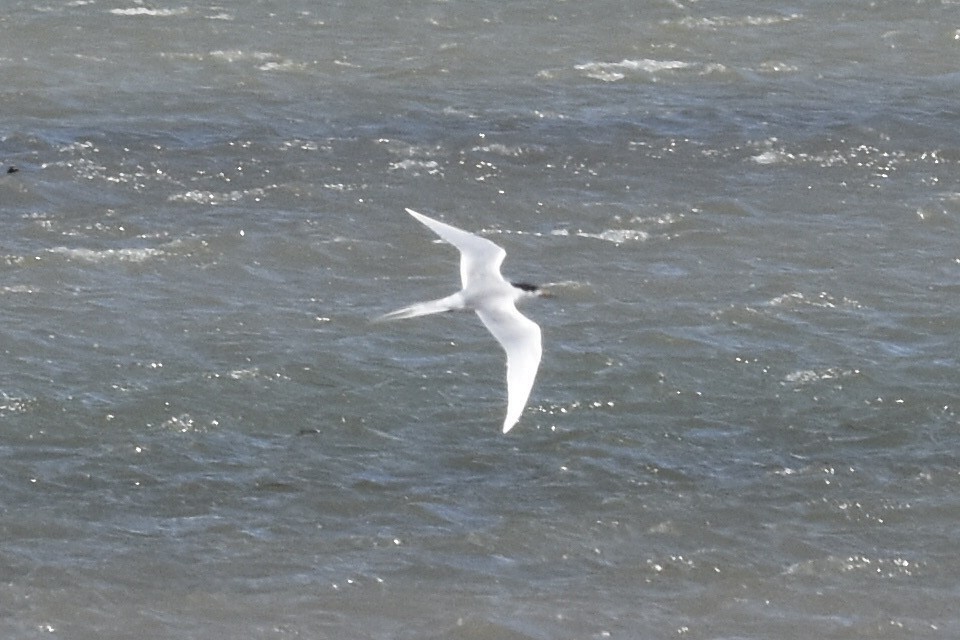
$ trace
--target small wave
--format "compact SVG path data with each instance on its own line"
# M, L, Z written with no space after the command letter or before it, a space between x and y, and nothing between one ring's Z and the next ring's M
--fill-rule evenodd
M208 52L212 58L221 60L229 63L233 63L247 58L250 55L240 50L216 50Z
M782 151L768 150L751 158L756 164L767 165L777 164L787 160L791 159L791 156Z
M857 309L863 307L857 300L846 297L837 298L827 292L823 291L818 293L815 297L809 298L800 292L789 292L772 298L768 303L769 306L780 307L810 306L819 308L834 309L838 308Z
M533 153L542 152L544 148L537 145L505 145L501 143L492 143L492 144L473 147L472 151L486 153L508 157L519 157L532 152Z
M787 374L784 378L784 383L793 384L800 386L824 380L833 380L860 375L860 369L844 369L837 367L828 367L821 369L812 369L800 370Z
M844 167L860 169L869 172L873 178L887 178L901 166L910 163L935 166L946 162L939 150L927 150L916 152L908 152L901 150L887 150L871 145L860 144L851 146L843 139L836 141L837 147L825 151L811 152L787 149L777 138L770 138L756 144L760 148L749 158L754 162L761 165L798 164L813 164L823 168Z
M611 410L616 406L615 400L601 399L589 401L581 401L579 400L564 404L541 404L536 408L540 413L552 416L571 414L578 411ZM551 429L555 430L555 425Z
M231 380L251 380L257 378L259 375L259 367L251 367L249 368L243 368L230 371L227 375Z
M756 71L760 73L791 73L799 71L800 67L795 65L779 61L764 61L757 67Z
M110 261L139 263L165 255L165 251L154 248L132 248L97 250L82 248L70 248L61 246L49 249L49 253L60 255L72 260L76 260L93 263L100 263Z
M431 160L416 160L408 158L404 160L390 163L388 169L391 171L408 171L415 175L419 175L423 173L430 175L443 175L438 162Z
M306 69L310 65L274 53L261 51L245 51L237 49L229 50L215 50L207 53L212 59L228 63L234 63L251 61L258 64L257 68L262 71L298 71Z
M628 242L644 241L649 238L649 233L641 230L631 229L609 229L599 233L592 233L579 230L572 232L565 229L551 231L551 235L558 236L570 236L594 239L621 244Z
M648 59L636 60L625 59L619 62L592 62L574 66L576 70L586 72L587 76L593 78L605 81L614 81L624 79L626 71L637 71L652 73L687 68L690 64L680 61L661 61Z
M663 60L643 59L637 60L625 59L618 62L593 62L577 65L574 68L585 73L587 77L607 82L612 82L622 80L630 73L655 74L693 68L695 64L677 60ZM713 65L701 67L706 71L715 70Z
M188 413L183 413L178 415L169 417L159 425L160 429L167 431L172 431L180 433L200 432L206 430L202 425L198 425L194 417Z
M38 292L38 290L27 285L14 285L10 286L4 286L0 287L0 294L33 294Z
M259 70L264 71L277 71L281 72L302 71L307 69L308 65L304 63L295 61L291 59L284 59L276 61L271 61L264 63L258 67Z
M227 192L218 192L198 190L192 190L172 195L168 197L168 201L173 202L182 202L211 205L217 205L227 203L236 202L252 197L254 201L259 202L266 194L268 189L276 188L276 185L272 185L265 188L260 187L242 190L234 190Z
M130 8L119 8L111 9L110 13L114 15L125 16L140 16L163 17L170 17L188 14L189 8L185 7L164 9L154 9L146 7L134 7Z
M914 576L918 571L926 566L926 562L900 557L871 557L855 554L848 556L837 556L831 555L824 558L803 561L789 566L784 571L785 575L815 576L820 577L834 573L849 573L856 572L876 578L893 578ZM882 516L871 514L855 519L883 524ZM849 506L837 506L842 511L849 510ZM862 511L862 506L856 503L855 510Z
M564 281L550 282L542 283L541 287L545 289L549 289L553 290L557 289L574 290L588 290L592 288L589 282L570 280L562 280Z
M757 27L784 24L802 19L804 15L797 13L783 15L738 16L686 17L675 22L685 28L715 30L723 28L742 27Z
M36 403L36 398L28 396L13 396L9 395L5 392L0 392L0 416L25 413Z
M306 140L297 138L283 142L280 148L281 151L296 150L314 152L322 149L325 151L331 151L330 147L326 145L322 147L318 142L311 140Z

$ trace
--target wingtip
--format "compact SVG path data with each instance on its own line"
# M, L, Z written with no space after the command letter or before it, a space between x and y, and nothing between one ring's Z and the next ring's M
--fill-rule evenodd
M511 423L512 422L505 422L502 427L502 433L507 434L515 425L519 421L515 420Z

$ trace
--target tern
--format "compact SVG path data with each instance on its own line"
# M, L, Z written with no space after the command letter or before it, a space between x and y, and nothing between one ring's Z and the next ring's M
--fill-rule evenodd
M397 320L456 310L474 311L488 330L500 344L506 353L507 409L501 431L505 434L519 421L531 391L538 370L542 352L540 326L518 311L515 305L521 299L545 295L543 288L525 283L511 283L501 276L500 267L506 255L505 250L491 241L449 225L407 208L406 212L461 252L460 269L462 289L456 293L440 299L414 304L380 316L377 321Z

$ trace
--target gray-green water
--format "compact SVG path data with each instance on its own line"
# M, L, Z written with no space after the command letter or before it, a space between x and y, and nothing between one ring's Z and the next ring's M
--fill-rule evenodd
M950 2L615 2L237 3L218 5L93 1L8 4L0 16L0 170L0 305L0 636L22 638L954 638L960 633L958 357L960 353L960 132L957 5ZM402 212L409 206L491 238L508 249L504 272L515 279L559 283L556 296L524 307L544 330L544 359L528 410L509 436L499 434L504 404L502 353L474 316L448 315L375 326L368 319L411 302L447 294L456 286L456 253Z

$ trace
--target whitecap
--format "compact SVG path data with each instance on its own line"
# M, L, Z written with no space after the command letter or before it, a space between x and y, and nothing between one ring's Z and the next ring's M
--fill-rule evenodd
M282 72L297 71L301 71L307 69L307 65L290 59L283 59L275 61L269 61L258 66L258 69L262 71L278 71Z
M209 54L212 58L222 60L229 63L236 62L245 58L246 54L240 50L232 49L234 50L218 50L210 51Z
M638 241L646 241L649 237L649 233L641 230L633 229L609 229L598 233L594 233L578 230L573 232L563 229L551 231L551 235L558 236L568 236L572 235L576 237L595 239L620 244L627 242Z
M519 157L529 152L538 152L543 150L543 148L535 145L507 145L500 143L494 143L486 145L472 147L472 151L486 153L508 157Z
M159 249L146 247L142 248L131 248L96 250L84 248L71 248L60 246L48 250L49 253L60 255L72 260L77 260L94 263L100 263L108 261L139 263L165 255L164 251Z
M272 185L266 188L256 188L241 190L234 190L227 192L217 192L201 190L191 190L181 193L170 195L168 201L200 204L215 205L232 202L237 202L245 199L251 197L258 202L266 195L267 189L271 189L276 187L276 185Z
M13 396L9 395L5 392L0 392L0 416L12 414L18 414L27 412L36 402L36 398L28 396Z
M751 158L756 164L767 165L776 164L788 159L788 155L781 151L768 150Z
M432 175L442 174L438 163L433 160L416 160L407 158L405 160L389 163L389 171L411 171L414 175L418 175L422 172Z
M793 13L786 15L769 14L765 15L694 17L685 17L675 22L684 27L694 29L716 30L724 28L751 27L760 27L784 24L803 19L803 14Z
M829 367L821 369L814 369L798 370L788 374L784 378L785 382L802 384L822 380L827 380L856 375L860 373L860 369L844 369L837 367Z
M851 309L856 310L862 307L861 303L855 299L844 296L838 298L825 291L818 292L815 297L808 297L799 291L795 291L776 296L769 300L767 304L774 307L786 307L807 306L828 309Z
M637 60L625 59L619 62L591 62L574 66L576 70L585 72L588 77L608 82L623 80L628 72L640 72L652 74L667 71L672 71L691 67L691 63L675 60L661 60L643 59Z
M1 287L0 288L0 294L33 294L38 292L38 290L28 285L6 285Z
M125 16L140 16L163 17L167 17L183 15L189 12L189 8L185 7L165 9L154 9L146 7L135 7L123 9L119 8L111 9L110 13L114 15Z

